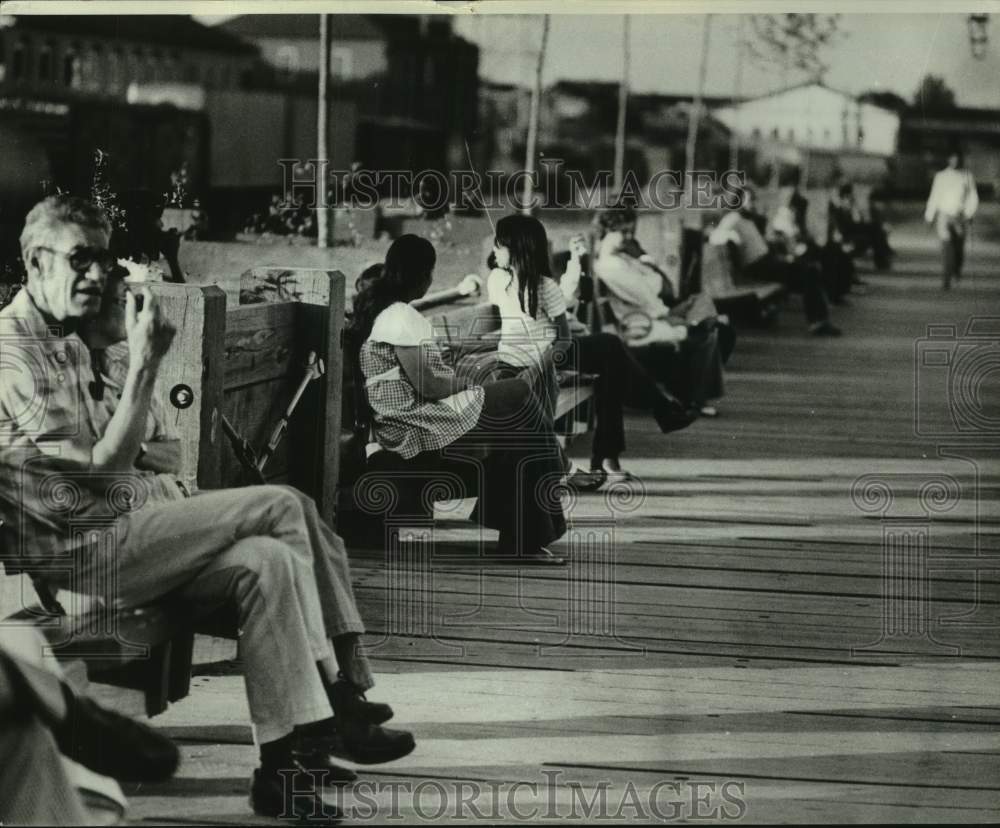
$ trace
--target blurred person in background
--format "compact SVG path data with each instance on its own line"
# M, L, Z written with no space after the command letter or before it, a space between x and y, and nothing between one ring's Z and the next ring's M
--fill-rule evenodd
M853 184L847 180L838 185L829 203L828 223L828 241L842 246L844 250L854 256L862 256L871 250L874 266L879 270L888 270L891 266L893 251L889 244L886 229L877 211L870 211L871 215L866 220L856 199Z
M797 182L780 193L779 205L768 222L766 236L772 251L780 257L792 261L800 260L820 264L824 288L829 299L834 304L843 304L856 276L856 270L851 255L845 251L842 245L831 240L821 247L808 229L808 214L809 200L801 193Z
M150 280L182 283L186 281L178 259L181 235L175 230L164 230L162 222L164 207L163 201L150 190L138 189L122 194L121 203L125 216L125 224L113 231L110 249L117 256L143 266L154 274Z
M816 264L804 261L783 259L773 253L765 240L761 227L766 221L755 209L755 194L753 188L745 187L742 193L741 207L727 212L709 237L709 243L724 248L731 264L742 279L749 282L777 281L789 291L802 293L809 333L816 336L839 336L842 331L830 322L829 309L822 283L822 272Z
M972 175L965 167L963 155L958 149L950 154L946 167L935 175L925 212L926 223L934 224L942 249L943 279L942 286L944 290L950 290L952 279L960 281L964 262L965 242L969 226L976 212L979 203L976 185Z

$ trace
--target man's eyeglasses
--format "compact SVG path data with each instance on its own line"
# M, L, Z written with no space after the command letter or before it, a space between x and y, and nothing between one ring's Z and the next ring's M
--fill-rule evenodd
M119 267L117 263L117 256L106 249L93 247L79 246L70 251L65 251L45 246L38 246L38 249L46 250L53 253L59 254L65 257L73 270L79 274L85 274L96 262L105 273L112 273Z

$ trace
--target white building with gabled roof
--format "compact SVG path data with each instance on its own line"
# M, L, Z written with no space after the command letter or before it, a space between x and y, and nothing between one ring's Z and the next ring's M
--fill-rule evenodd
M859 102L856 96L829 87L820 82L808 82L762 96L712 110L715 117L740 136L742 140L753 145L782 145L810 150L847 151L885 157L895 154L900 124L899 114L873 104Z

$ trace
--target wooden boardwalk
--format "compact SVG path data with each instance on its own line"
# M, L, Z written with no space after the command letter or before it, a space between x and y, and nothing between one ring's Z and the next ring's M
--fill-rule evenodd
M995 249L981 247L959 289L945 295L937 288L936 259L924 251L905 252L892 276L868 276L871 291L835 313L845 338L816 341L803 335L798 301L792 300L776 330L741 332L720 417L664 438L648 417L630 416L627 465L643 482L629 489L581 496L571 505L570 568L521 571L456 561L447 554L478 537L462 508L439 513L433 551L411 544L389 559L382 550L355 550L355 579L380 680L371 697L393 702L397 723L415 730L419 748L403 761L363 771L363 785L343 797L356 822L494 822L522 817L538 821L696 821L699 817L748 822L997 821L1000 812L1000 434L917 433L941 428L939 363L922 366L920 391L938 395L915 422L915 372L929 324L951 324L962 334L970 318L1000 307ZM255 757L232 643L204 639L192 696L155 721L183 744L185 763L172 783L130 792L134 818L154 824L227 824L252 822L245 789ZM1000 411L996 337L983 339L996 373L978 392L983 411Z

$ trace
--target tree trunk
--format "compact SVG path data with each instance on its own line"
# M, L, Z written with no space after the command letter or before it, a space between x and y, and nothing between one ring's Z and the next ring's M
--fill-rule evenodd
M523 196L522 213L530 215L532 211L531 203L533 198L536 148L538 136L540 101L542 86L542 74L549 30L550 20L549 15L544 15L541 42L536 64L535 77L532 92L528 128Z
M617 122L615 144L614 179L614 190L619 196L623 187L624 177L625 149L626 135L626 119L630 63L630 19L628 15L623 15L623 65L622 76L619 86Z
M332 223L331 211L327 203L326 184L328 165L328 125L330 46L330 14L320 14L320 44L318 99L317 139L316 204L318 237L317 242L318 248L330 247Z

